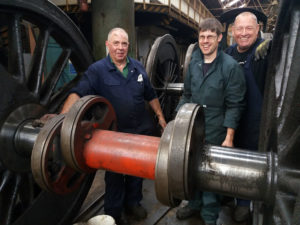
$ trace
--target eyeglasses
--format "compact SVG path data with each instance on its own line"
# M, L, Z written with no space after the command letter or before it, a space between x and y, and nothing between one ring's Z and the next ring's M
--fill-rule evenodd
M199 40L201 41L205 41L206 38L208 41L212 41L216 40L217 36L216 35L212 35L204 36L200 35L202 36L199 36Z
M247 32L253 32L255 28L251 26L247 27L234 27L235 31L241 33L244 31Z

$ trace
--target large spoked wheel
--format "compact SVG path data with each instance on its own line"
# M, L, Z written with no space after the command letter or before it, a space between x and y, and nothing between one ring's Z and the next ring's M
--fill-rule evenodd
M171 35L167 34L163 36L156 39L151 49L147 59L146 67L146 71L149 77L151 82L157 93L166 121L170 121L172 119L172 115L176 107L179 100L179 95L171 95L167 92L167 88L170 83L175 83L182 82L180 75L180 65L175 41Z
M69 90L79 78L79 74L86 70L93 60L88 44L78 29L64 13L48 1L34 0L0 0L0 100L1 104L0 109L0 224L9 225L71 224L72 220L89 190L94 175L86 176L79 187L74 191L66 195L58 195L42 190L35 182L32 175L30 160L32 148L39 129L32 126L32 121L47 113L57 113ZM64 68L71 62L76 71L74 80L58 85L66 78ZM52 43L57 47L57 55L48 55ZM41 163L37 161L31 163Z
M195 43L190 44L187 50L185 57L185 59L183 67L183 80L185 79L188 69L188 67L190 63L192 56L192 55L194 51L198 46L197 42Z
M265 96L265 101L260 138L260 143L259 147L260 151L272 151L278 153L278 173L276 190L273 196L273 204L264 207L263 215L263 224L269 225L286 224L299 224L300 218L300 174L300 166L299 162L300 154L300 109L299 105L300 101L300 66L299 62L300 54L300 2L295 0L293 1L281 1L281 8L274 36L267 80L268 87L266 87L268 91Z

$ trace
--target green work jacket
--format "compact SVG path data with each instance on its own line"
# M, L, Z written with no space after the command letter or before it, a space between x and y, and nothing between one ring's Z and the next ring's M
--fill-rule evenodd
M184 103L194 103L202 105L204 107L205 121L205 141L211 144L220 145L225 140L227 128L231 128L236 129L238 125L242 112L245 107L245 99L246 87L245 78L241 66L230 56L219 49L216 58L204 77L202 66L204 62L200 47L193 52L184 83L184 92L176 109L177 111Z

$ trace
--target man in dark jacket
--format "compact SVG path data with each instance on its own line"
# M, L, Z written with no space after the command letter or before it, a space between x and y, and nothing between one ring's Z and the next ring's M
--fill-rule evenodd
M205 120L205 141L210 144L233 147L234 134L239 122L241 114L245 105L244 98L246 90L245 78L242 69L234 59L223 52L218 47L222 37L221 32L222 28L221 24L215 18L209 18L201 22L199 32L199 48L195 50L188 68L187 75L184 82L184 93L177 107L177 111L183 103L196 103L204 106ZM195 200L190 200L188 205L182 208L177 211L177 219L183 219L188 218L201 210L201 215L206 224L215 224L220 210L220 204L217 194L206 192L197 193Z
M164 128L166 124L158 99L151 85L147 75L141 63L127 56L129 43L126 31L120 28L114 28L109 32L106 44L109 54L107 57L92 64L85 73L76 87L71 90L71 93L65 103L61 113L66 113L79 98L86 95L99 95L108 99L114 108L117 118L117 125L118 131L130 133L151 135L153 126L145 107L145 100L148 101L151 107L157 116L161 127ZM121 215L123 207L125 207L125 212L132 214L138 219L144 219L147 214L145 210L140 204L142 197L142 178L119 174L107 171L105 175L106 189L104 200L104 210L106 214L114 217L118 225L128 223Z
M242 115L241 121L236 133L235 146L241 148L249 150L257 150L258 146L259 130L265 82L265 78L267 70L267 57L262 57L267 55L269 47L269 40L264 41L264 40L258 37L259 31L259 25L256 16L250 12L243 12L237 16L232 27L232 31L236 44L229 47L225 52L230 55L243 67L247 85L246 100L246 109ZM250 201L247 200L237 199L237 206L234 213L234 220L241 222L248 219L249 211Z

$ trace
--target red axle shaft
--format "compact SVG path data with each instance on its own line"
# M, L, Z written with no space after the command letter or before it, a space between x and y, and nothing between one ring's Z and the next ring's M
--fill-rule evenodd
M87 166L91 168L109 170L115 172L155 180L155 170L156 160L160 139L161 138L156 137L132 134L103 130L99 130L95 129L91 139L85 144L84 151L84 157Z

